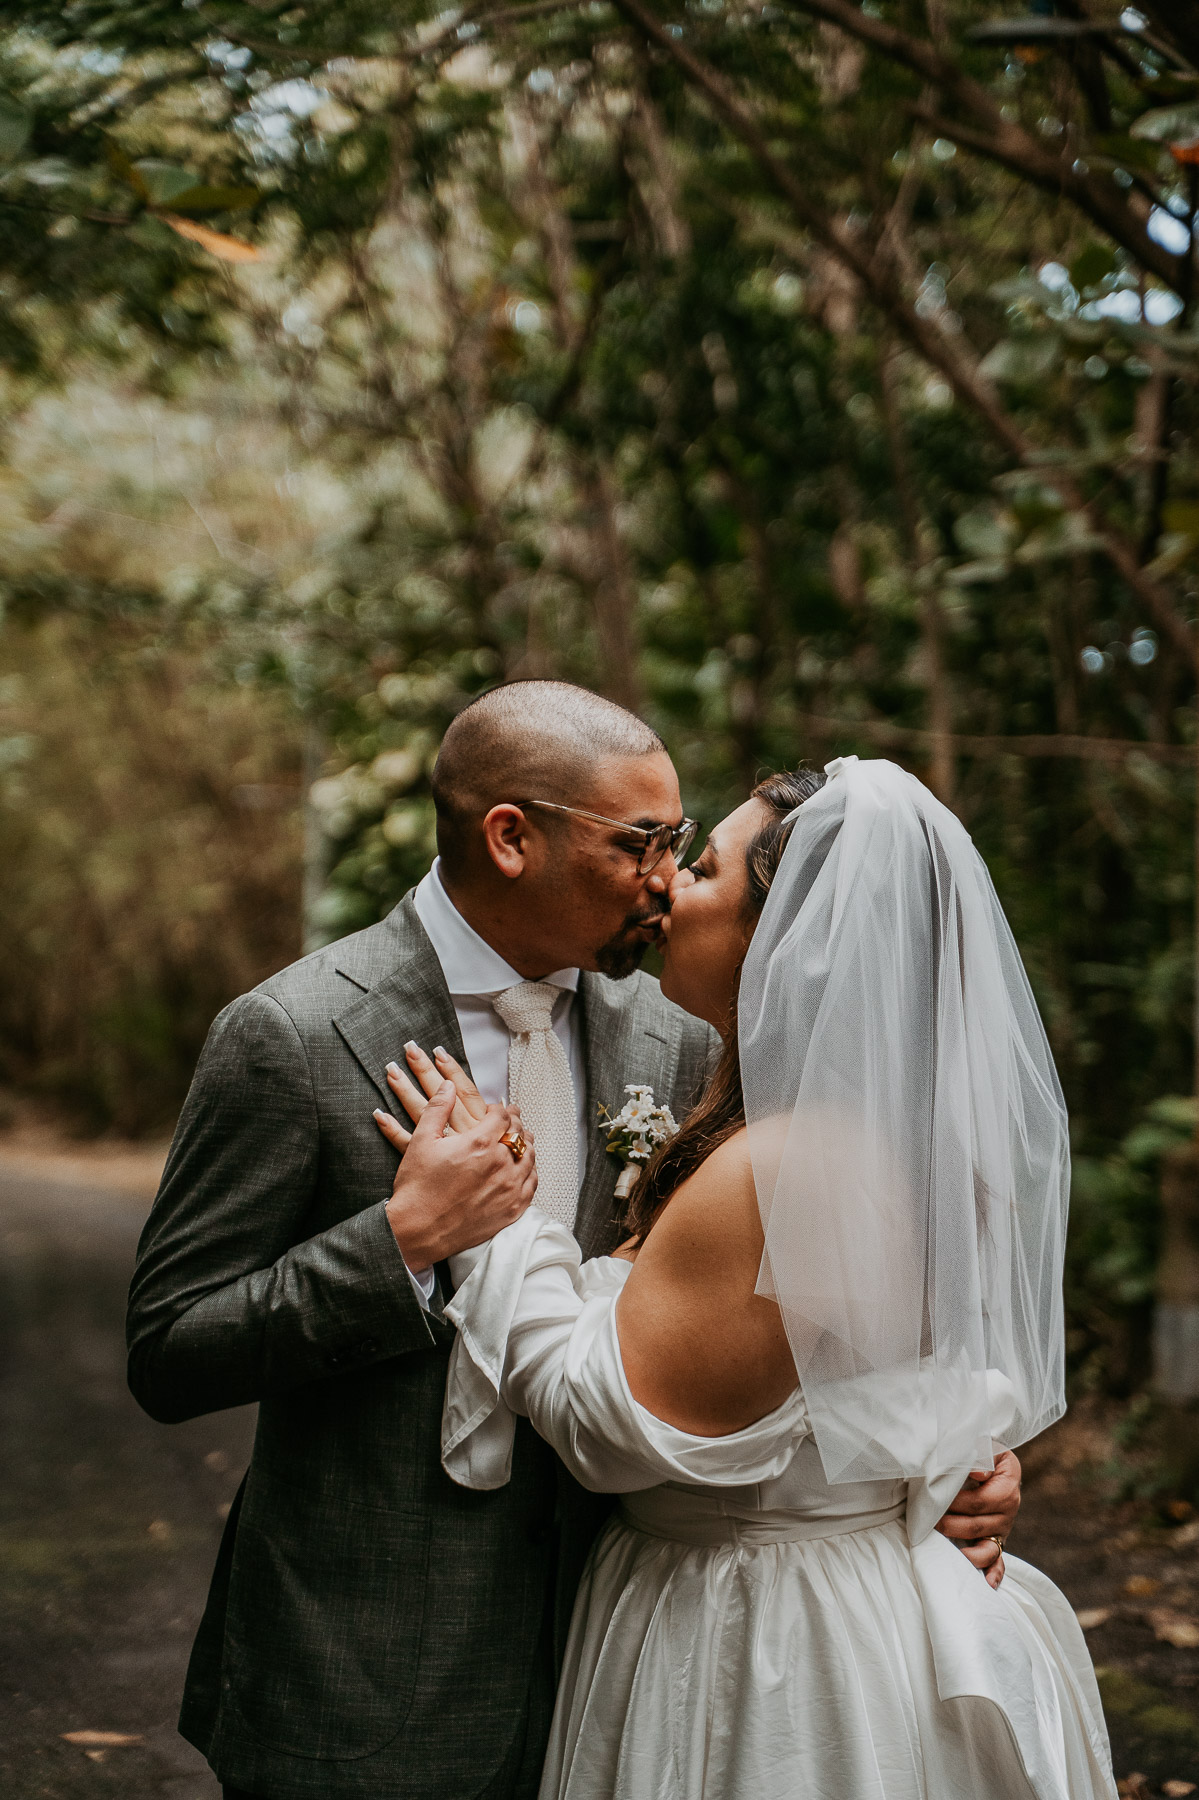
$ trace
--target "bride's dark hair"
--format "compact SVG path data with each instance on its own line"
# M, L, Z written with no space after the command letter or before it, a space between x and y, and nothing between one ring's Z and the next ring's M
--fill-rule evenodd
M678 1134L651 1157L629 1200L622 1222L629 1235L643 1239L673 1194L718 1146L737 1132L745 1123L734 997L733 1016L720 1058L701 1098L683 1122ZM761 911L793 828L782 823L788 814L823 787L826 777L820 772L799 770L770 775L756 785L752 795L775 815L751 839L746 850L746 911L754 921Z

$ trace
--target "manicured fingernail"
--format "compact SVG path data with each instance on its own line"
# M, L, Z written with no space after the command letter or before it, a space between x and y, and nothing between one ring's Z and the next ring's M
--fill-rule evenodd
M439 1045L434 1047L434 1057L444 1058L448 1055L443 1046Z
M385 1072L399 1076L401 1072L397 1063L393 1061L387 1063Z
M414 1051L419 1052L419 1046L415 1040L408 1040L404 1046L406 1053L410 1053Z

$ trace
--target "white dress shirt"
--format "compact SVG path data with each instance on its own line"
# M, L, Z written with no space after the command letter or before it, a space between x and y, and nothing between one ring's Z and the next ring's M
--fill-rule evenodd
M492 997L526 980L479 935L455 907L440 879L439 858L413 892L414 907L437 955L451 995L470 1072L485 1102L508 1101L508 1057L511 1035L491 1003ZM578 968L565 968L539 978L562 990L552 1016L552 1028L567 1055L576 1094L579 1178L581 1183L588 1151L586 1074L580 1017L574 1003L580 977ZM432 1293L432 1271L410 1272L423 1299ZM430 1055L435 1046L421 1045Z

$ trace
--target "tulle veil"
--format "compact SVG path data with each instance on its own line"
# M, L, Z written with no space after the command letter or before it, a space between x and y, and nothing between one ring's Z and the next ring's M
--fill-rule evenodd
M828 766L828 784L801 806L742 969L738 1038L751 1153L766 1242L757 1289L780 1305L826 1477L833 1483L897 1477L909 1482L909 1529L916 1540L931 1529L970 1468L991 1468L993 1433L1014 1448L1050 1424L1064 1409L1063 1259L1069 1182L1068 1118L1046 1036L1016 945L983 862L959 820L915 778L888 761L846 757Z

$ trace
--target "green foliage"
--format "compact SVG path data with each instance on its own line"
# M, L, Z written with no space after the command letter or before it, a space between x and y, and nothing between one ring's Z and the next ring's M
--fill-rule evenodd
M1165 1096L1147 1107L1141 1120L1108 1156L1075 1156L1067 1275L1067 1303L1072 1322L1069 1343L1071 1358L1085 1385L1119 1393L1131 1393L1147 1379L1147 1330L1159 1252L1160 1215L1157 1189L1163 1155L1194 1136L1196 1111L1194 1097Z
M70 1126L83 1133L111 1126L124 1133L169 1129L213 1014L226 1000L298 953L298 767L294 725L267 710L260 695L213 680L196 648L188 658L159 649L152 628L60 620L30 630L8 630L0 661L0 1081L55 1102Z
M1193 955L1194 667L1186 634L1199 604L1198 336L1180 308L1181 260L1164 246L1194 201L1190 172L1171 152L1194 122L1183 5L1152 42L1132 34L1074 57L1004 45L982 0L952 0L934 46L921 9L886 0L831 30L802 7L586 5L460 14L313 0L290 6L77 0L0 18L0 333L11 469L30 489L0 560L11 616L155 631L167 657L202 639L204 679L258 680L290 756L303 717L328 868L309 931L331 937L381 916L432 854L429 765L443 727L468 697L499 678L557 673L644 709L676 755L688 808L710 824L768 767L850 751L892 754L942 786L988 858L1041 1001L1074 1115L1080 1155L1070 1273L1074 1360L1087 1379L1132 1389L1141 1378L1156 1229L1154 1134L1175 1129L1154 1102L1190 1081ZM214 450L171 448L175 500L116 472L103 483L78 449L65 477L24 465L40 382L78 392L86 379L196 407ZM113 1046L97 1117L155 1067L170 1071L149 1110L166 1110L202 1014L260 963L246 949L178 1006L184 958L94 1001L88 1040ZM949 60L937 81L868 42L879 18ZM0 1031L19 1078L55 1061L24 1016ZM99 516L137 518L162 537L135 554ZM1121 740L1131 754L1042 755L1059 739ZM1026 147L1000 161L984 152L997 118ZM206 545L176 550L184 509ZM680 42L712 80L702 87L671 49ZM268 420L253 444L229 421ZM147 917L166 902L147 876Z

